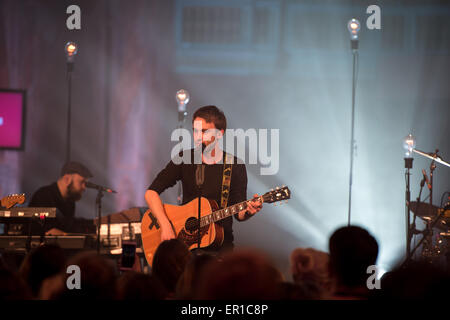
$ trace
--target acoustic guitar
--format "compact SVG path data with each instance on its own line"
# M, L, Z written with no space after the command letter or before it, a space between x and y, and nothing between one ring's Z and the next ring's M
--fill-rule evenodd
M219 210L219 207L215 201L201 197L200 232L200 248L208 247L213 248L219 247L223 243L224 235L223 228L215 223L230 216L234 215L247 208L247 202L257 200L266 203L272 203L284 200L290 199L291 192L288 187L277 188L268 192L258 198L251 199ZM164 204L165 211L177 238L184 242L191 250L198 247L198 198L197 198L184 205L180 206ZM144 213L141 223L141 233L143 248L147 262L151 267L155 252L161 242L161 229L156 217L149 210Z

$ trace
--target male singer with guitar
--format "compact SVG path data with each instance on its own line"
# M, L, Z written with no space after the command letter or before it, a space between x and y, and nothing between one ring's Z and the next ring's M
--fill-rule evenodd
M202 161L204 169L204 181L201 188L201 197L216 201L220 207L223 196L223 189L225 157L225 152L219 148L218 140L222 138L226 129L226 118L223 112L215 106L206 106L197 110L193 116L194 147L209 151L202 153ZM184 151L191 152L191 161L187 163L175 164L173 158L157 176L145 193L145 198L150 210L156 218L161 228L161 241L172 239L177 236L174 231L165 211L159 195L168 188L174 186L177 181L181 180L183 192L183 205L199 197L200 190L197 185L196 172L200 166L194 163L194 149ZM237 158L233 156L233 163L231 167L231 181L229 185L229 190L227 204L229 206L246 200L247 186L247 176L245 164L238 163ZM232 226L233 220L231 215L217 223L223 227L224 239L219 251L232 249L234 240ZM261 209L263 203L259 201L249 201L246 209L233 216L239 221L247 220ZM254 197L258 197L257 193Z

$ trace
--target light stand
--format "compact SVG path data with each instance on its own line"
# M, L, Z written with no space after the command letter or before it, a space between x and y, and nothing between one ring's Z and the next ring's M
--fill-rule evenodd
M67 58L67 72L68 94L68 108L67 121L66 144L66 162L70 162L71 142L71 83L72 75L74 64L74 57L76 54L78 49L77 45L73 42L68 42L65 47L65 50Z
M352 88L352 104L351 127L350 155L350 162L349 185L348 212L348 224L350 227L351 221L351 203L352 191L353 173L354 151L356 147L354 137L355 110L355 99L356 83L357 73L358 41L358 33L360 29L360 25L359 21L355 19L351 19L348 23L347 26L351 36L351 46L353 58Z
M177 128L179 129L183 128L185 120L187 115L186 106L190 99L190 96L187 90L182 89L176 92L176 98L178 105L178 124ZM177 199L178 205L182 205L182 196L183 198L182 189L182 183L178 181L178 192ZM181 142L181 138L180 136L180 140Z
M410 247L412 235L410 224L410 193L411 195L410 188L410 169L412 169L413 165L412 151L416 145L416 141L414 137L410 134L404 138L403 142L403 146L405 150L405 165L406 173L405 171L406 179L405 204L405 213L406 235L406 256L407 262L411 257L411 247Z

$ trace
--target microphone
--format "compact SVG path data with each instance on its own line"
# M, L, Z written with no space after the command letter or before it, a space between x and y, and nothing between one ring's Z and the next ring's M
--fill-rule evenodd
M86 181L86 187L89 188L95 189L110 193L117 193L117 192L109 188L93 183L88 181L87 183Z
M422 169L422 174L423 172L424 179L427 185L428 189L432 190L431 189L431 184L430 184L426 173L424 169Z

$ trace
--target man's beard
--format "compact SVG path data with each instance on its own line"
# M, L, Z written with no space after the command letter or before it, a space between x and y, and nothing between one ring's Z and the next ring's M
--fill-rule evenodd
M73 182L72 182L68 185L67 190L67 196L68 200L76 202L74 201L76 201L80 200L82 197L82 193L75 190L73 186Z

